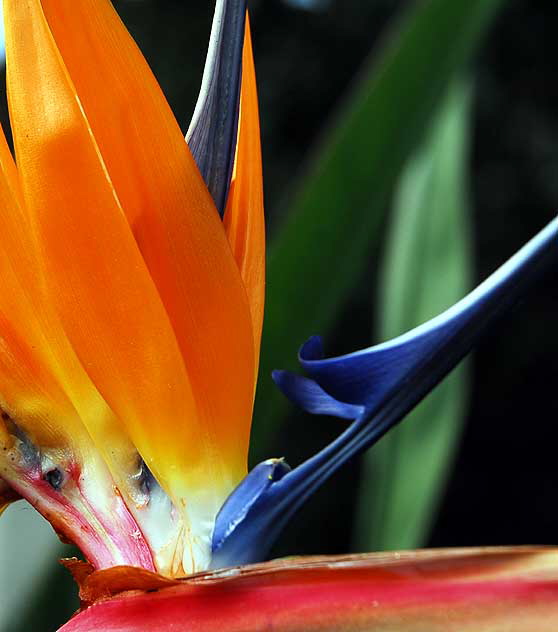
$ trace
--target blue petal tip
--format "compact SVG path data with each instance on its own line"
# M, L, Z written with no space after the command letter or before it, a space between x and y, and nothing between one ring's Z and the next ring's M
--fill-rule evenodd
M275 370L272 375L276 384L285 396L307 412L317 415L326 415L351 420L357 418L364 410L363 406L355 405L340 401L331 396L318 384L314 380L286 371Z
M301 347L298 355L300 360L303 361L308 362L316 360L321 360L324 356L322 336L314 335L307 340Z

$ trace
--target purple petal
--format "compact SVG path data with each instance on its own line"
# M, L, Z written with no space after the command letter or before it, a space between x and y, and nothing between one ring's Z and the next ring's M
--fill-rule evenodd
M218 209L219 213L223 215L229 190L236 148L240 92L242 57L246 10L246 0L217 0L214 16L208 52L199 96L186 138L191 151Z

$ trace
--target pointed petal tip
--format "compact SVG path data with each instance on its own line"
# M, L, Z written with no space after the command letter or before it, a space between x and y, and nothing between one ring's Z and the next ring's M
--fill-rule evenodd
M215 202L221 217L224 212L232 174L238 126L239 102L246 7L246 0L217 0L214 15L209 45L200 92L191 123L186 135L186 139L201 173Z
M244 42L242 54L242 72L240 96L240 109L233 175L223 220L225 231L244 284L250 305L254 343L255 367L255 381L258 370L265 298L265 225L262 162L257 88L249 20L246 15Z
M424 395L464 357L494 322L530 290L544 271L556 265L558 258L558 218L555 218L522 248L475 289L449 309L421 325L393 339L359 351L335 357L324 358L321 339L314 335L299 349L300 364L323 389L337 399L355 404L364 404L370 411L378 409L402 382L408 383L411 376L424 376Z
M347 403L336 399L329 394L315 381L288 371L276 370L271 374L276 384L286 397L305 411L317 415L327 415L349 420L354 420L364 412L364 407Z
M323 341L321 336L317 335L313 335L300 347L298 355L301 362L310 362L314 360L320 360L324 358Z
M211 568L220 568L246 560L252 561L262 559L267 553L268 548L265 535L265 531L259 532L256 521L250 519L253 513L261 514L261 505L267 506L268 500L268 493L276 483L282 480L291 472L291 468L283 458L271 458L254 467L229 496L220 510L216 518L212 538L212 561ZM240 531L235 531L240 524ZM230 537L234 532L234 537Z

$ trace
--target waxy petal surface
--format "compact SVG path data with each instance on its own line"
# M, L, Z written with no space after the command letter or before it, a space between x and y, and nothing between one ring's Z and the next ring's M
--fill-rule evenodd
M30 218L25 210L17 172L4 136L0 131L0 330L0 475L16 490L50 521L58 532L75 541L90 560L100 567L122 563L141 564L154 569L149 551L120 495L114 495L114 484L78 412L80 406L95 415L95 422L98 426L110 412L78 362L56 314L47 300ZM114 429L105 433L99 451L114 462L123 442Z
M114 494L114 484L79 416L52 373L50 364L40 345L28 343L29 337L33 340L32 331L28 329L25 340L21 338L8 319L0 312L0 489L0 507L5 499L2 488L2 478L10 483L14 491L26 499L49 520L57 532L72 540L98 568L124 563L137 564L154 569L150 552L120 494Z
M37 249L31 233L31 225L23 206L17 171L3 133L0 129L0 256L0 407L23 426L38 444L53 445L58 441L64 448L74 436L77 444L84 431L81 422L52 370L55 363L53 349L57 344L68 345L54 314L43 301L42 283L37 256ZM41 423L31 421L39 415Z
M120 203L167 312L183 356L199 416L204 429L206 449L213 451L212 461L218 469L222 458L226 464L220 475L230 489L245 472L253 393L253 346L247 297L215 206L169 107L146 62L108 0L43 0L42 4L50 28L79 98ZM154 328L153 341L159 348L161 341ZM116 239L113 252L119 252Z
M0 168L4 179L3 186L8 186L12 196L16 197L19 204L22 205L21 190L16 165L7 143L4 132L0 125Z
M354 420L364 412L364 406L346 403L338 400L330 395L314 380L287 371L275 370L272 374L274 380L285 396L304 410L313 414L334 416L343 419Z
M24 198L43 253L45 278L65 330L85 370L126 429L151 470L181 507L188 496L188 517L197 512L204 539L223 493L230 483L224 480L224 467L200 420L180 350L165 310L110 181L89 126L45 20L39 0L10 0L6 4L9 107Z
M125 632L169 630L198 632L222 629L231 632L252 632L271 629L280 632L310 631L425 632L554 632L558 621L558 552L554 549L479 549L377 554L343 557L286 559L249 567L228 569L198 576L167 587L153 575L150 583L148 573L138 574L135 586L131 570L115 569L91 575L82 583L82 594L91 599L97 589L104 598L110 594L111 583L119 590L138 588L152 592L117 596L89 607L61 628L61 632L77 632L96 629Z
M47 295L39 259L39 252L29 215L24 207L18 173L4 136L0 130L0 328L0 408L2 413L1 428L0 474L17 487L21 478L27 482L19 491L60 530L64 530L72 510L79 525L73 535L91 560L103 563L142 561L153 568L142 538L125 539L137 528L128 515L121 498L114 495L115 481L132 508L140 494L130 478L138 458L136 449L114 422L114 417L78 361ZM125 524L123 533L114 528L111 536L92 514L93 505L98 516L120 514ZM125 555L107 551L97 535L103 531L110 538L118 538ZM54 490L43 481L46 474L56 470L62 482L60 490ZM75 506L69 508L68 499L75 499ZM89 516L75 511L79 505ZM113 476L111 481L106 468L107 464ZM104 464L96 452L104 456Z
M224 219L225 230L247 291L251 312L254 342L255 362L255 372L257 376L263 319L265 294L265 227L262 166L257 89L249 21L247 16L242 63L242 76L238 140L232 181Z

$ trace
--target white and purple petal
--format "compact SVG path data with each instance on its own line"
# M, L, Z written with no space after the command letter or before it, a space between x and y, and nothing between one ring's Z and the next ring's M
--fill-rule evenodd
M206 61L200 93L186 137L188 144L200 171L210 191L221 216L224 212L230 185L236 148L242 64L246 9L246 0L217 0Z

